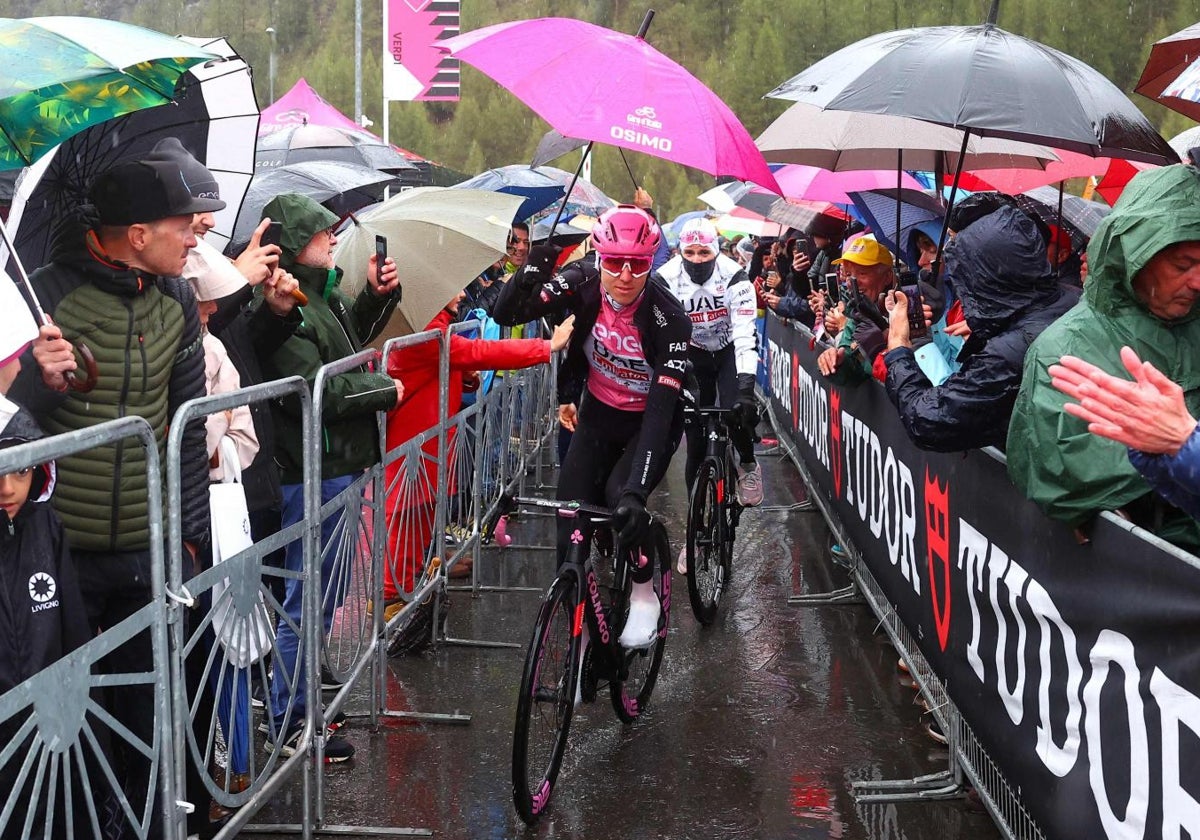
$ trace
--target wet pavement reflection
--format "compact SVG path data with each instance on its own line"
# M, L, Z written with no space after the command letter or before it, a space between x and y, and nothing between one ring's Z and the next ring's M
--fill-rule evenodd
M865 606L798 607L786 603L792 593L827 591L848 581L828 559L828 533L818 513L767 508L742 515L730 589L715 625L703 630L693 618L682 578L678 578L665 660L649 710L631 727L617 721L605 694L577 710L562 771L549 809L536 827L526 828L515 815L510 792L511 737L521 665L541 591L453 592L448 631L453 638L520 643L520 650L445 644L422 655L389 660L389 709L471 714L469 726L386 721L375 731L355 720L343 732L358 750L353 762L326 770L326 824L367 826L428 828L438 837L477 840L511 838L855 838L885 840L998 837L988 815L968 811L960 801L892 805L857 805L849 789L856 779L908 778L945 769L947 753L924 733L922 713L896 667L897 656ZM545 588L553 574L553 553L489 549L479 569L483 584ZM676 552L681 544L686 503L681 455L650 506L665 515ZM802 483L786 458L763 457L767 507L785 508L803 496ZM253 819L254 823L293 822L299 819L299 784L293 784ZM551 544L550 519L525 518L509 527L517 544ZM366 711L364 693L348 711Z

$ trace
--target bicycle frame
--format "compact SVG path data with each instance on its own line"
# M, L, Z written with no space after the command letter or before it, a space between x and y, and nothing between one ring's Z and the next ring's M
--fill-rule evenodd
M586 620L594 667L601 678L612 680L624 680L628 675L628 660L618 640L621 628L615 621L627 611L627 586L632 559L630 550L613 547L613 596L610 604L605 605L601 592L601 586L592 553L585 549L584 527L594 530L611 525L610 511L578 502L566 502L529 498L513 499L513 507L535 507L555 510L558 518L572 520L578 523L571 537L571 546L558 574L568 570L573 572L576 581L574 635L578 642ZM664 592L660 593L666 614L669 607L669 582L664 582ZM664 621L659 634L666 634Z

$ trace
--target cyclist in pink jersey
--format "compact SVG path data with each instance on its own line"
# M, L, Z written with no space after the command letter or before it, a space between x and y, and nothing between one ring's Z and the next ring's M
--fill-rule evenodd
M554 274L558 250L551 246L534 246L525 265L503 289L492 314L499 323L512 325L570 310L576 316L575 329L558 379L559 422L575 432L560 472L558 498L615 507L622 545L639 543L649 522L645 501L666 470L682 435L682 406L679 400L686 368L692 323L679 302L659 282L649 282L652 259L660 240L659 227L644 210L623 204L602 214L592 232L596 258L571 264ZM630 613L620 639L622 646L633 648L649 645L658 631L661 606L652 584L653 568L649 565L633 570ZM559 520L558 557L562 563L574 525Z

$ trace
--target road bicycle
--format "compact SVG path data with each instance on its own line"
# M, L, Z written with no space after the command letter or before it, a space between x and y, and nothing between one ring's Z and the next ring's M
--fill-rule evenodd
M729 436L728 421L730 409L711 407L705 409L690 403L685 405L685 422L704 424L706 451L689 492L686 547L688 592L694 615L703 626L710 626L715 619L730 576L735 534L743 508L737 499L734 451Z
M531 826L547 808L564 756L570 725L577 702L592 702L606 685L616 717L630 724L645 711L659 673L667 637L671 600L670 546L665 527L653 516L647 536L633 561L633 551L618 546L611 510L582 503L515 497L501 503L499 515L508 515L520 507L552 509L558 518L576 522L567 557L543 599L527 651L518 698L512 753L512 782L515 807L522 820ZM624 649L618 641L627 616L632 582L630 562L653 564L653 579L662 607L657 635L647 648ZM590 551L583 534L594 529Z

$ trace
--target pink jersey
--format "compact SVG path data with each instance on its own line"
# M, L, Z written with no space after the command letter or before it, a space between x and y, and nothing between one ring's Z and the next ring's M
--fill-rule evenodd
M638 331L633 322L634 314L644 298L619 309L614 308L606 294L602 293L600 309L590 336L585 340L584 348L589 364L588 390L598 399L614 408L630 411L644 411L651 384L652 371L646 362Z

